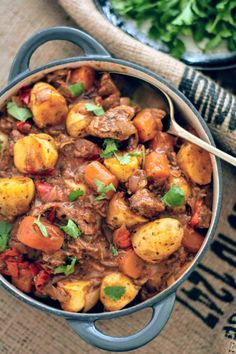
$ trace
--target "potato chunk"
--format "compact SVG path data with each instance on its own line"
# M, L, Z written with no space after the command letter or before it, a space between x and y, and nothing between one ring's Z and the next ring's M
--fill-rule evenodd
M113 272L105 276L103 279L100 290L100 299L104 306L105 310L110 311L116 311L121 309L129 303L135 298L139 291L140 287L134 285L131 279L121 273L117 272Z
M136 253L139 257L148 262L154 263L158 263L167 258L173 253L177 251L181 244L184 232L182 226L178 220L173 218L162 218L148 223L144 225L140 226L133 232L132 241L133 246Z
M123 194L124 193L116 193L111 200L108 207L107 218L107 222L111 227L116 228L120 227L122 225L129 227L148 221L149 220L132 212L128 206L128 205L124 199Z
M0 214L10 220L19 215L23 214L28 211L31 202L34 196L35 187L33 182L31 178L26 177L18 176L20 177L4 178L0 178Z
M129 162L126 164L121 164L119 161L116 157L112 157L104 160L104 163L107 168L117 177L120 182L125 182L137 171L141 164L141 158L138 156L129 156ZM123 153L118 153L117 155L119 156L123 156L125 154Z
M192 181L198 184L203 185L207 184L211 182L212 174L212 166L210 157L209 153L205 151L199 147L190 143L184 143L181 147L177 155L177 160L180 167Z
M65 98L52 86L47 83L41 82L37 82L33 87L31 91L29 107L31 108L33 115L33 119L38 127L41 128L51 125L55 125L60 124L65 120L68 110Z
M45 134L31 134L19 140L15 143L14 148L14 163L16 167L20 172L34 174L41 173L45 171L50 170L55 166L58 156L55 140L49 135Z
M66 128L69 135L73 137L84 137L87 135L86 131L86 127L90 124L92 116L91 112L90 112L85 109L85 104L89 102L87 101L81 101L72 107L69 112L67 116L66 123Z
M62 281L58 283L58 287L63 289L70 295L70 299L65 302L61 302L61 306L65 311L78 312L82 310L85 312L89 311L96 304L99 299L99 288L93 288L91 281L82 280Z

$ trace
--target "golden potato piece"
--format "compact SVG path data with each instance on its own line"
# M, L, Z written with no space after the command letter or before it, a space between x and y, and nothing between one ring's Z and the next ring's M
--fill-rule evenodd
M52 86L47 83L41 82L37 82L33 87L31 91L29 107L31 108L33 115L33 119L38 127L41 128L45 127L49 125L56 125L60 124L65 120L68 110L67 104L65 98Z
M74 281L63 281L58 283L58 287L62 288L70 295L70 299L65 302L61 302L61 307L66 311L74 312L78 312L82 310L85 312L89 311L95 305L99 299L99 288L93 288L91 282L86 280L78 280Z
M15 216L23 214L28 211L31 202L34 196L35 187L32 179L26 177L18 176L20 177L4 178L0 178L0 214L10 220L14 218Z
M91 116L91 112L90 112L85 109L85 104L89 102L87 101L81 101L72 107L69 112L67 116L66 123L66 128L69 135L73 137L84 137L87 135L86 131L86 127L90 124L92 115Z
M4 153L4 152L8 146L8 136L4 133L0 131L0 158L2 158Z
M177 155L177 160L180 167L192 181L198 184L203 185L207 184L211 182L212 174L212 166L210 157L209 153L205 151L199 147L190 143L184 143L181 147Z
M85 193L83 194L86 194L88 189L86 185L87 184L81 183L83 182L79 182L77 183L73 181L75 180L69 179L65 179L64 181L67 186L72 190L77 190L79 189Z
M121 164L117 158L116 157L112 157L104 160L104 163L107 168L117 177L120 182L126 182L138 169L141 164L141 160L143 160L138 156L129 156L129 162L126 164ZM116 155L121 156L125 155L123 154L125 153L119 153Z
M129 227L142 223L146 222L149 220L132 212L128 206L126 201L124 200L123 193L116 193L111 200L108 207L107 218L107 222L111 227L116 228L120 227L122 225Z
M121 273L117 272L113 272L105 276L103 279L100 290L100 299L104 306L105 310L110 311L116 311L121 309L124 307L134 299L138 293L140 287L136 286L131 280L131 279Z
M177 185L184 193L185 197L185 202L190 197L191 193L191 189L189 184L184 177L176 177L172 175L170 175L168 179L168 184L170 189L172 185L173 187L173 184Z
M148 262L154 263L158 263L167 258L173 253L176 252L181 245L182 240L184 231L182 226L178 220L173 218L162 218L148 223L144 225L138 227L133 233L132 238L132 242L134 250L137 255L144 260Z
M33 174L45 171L50 170L54 167L57 161L58 155L55 142L53 138L49 135L45 134L31 134L19 140L15 143L14 148L14 163L16 167L20 172Z

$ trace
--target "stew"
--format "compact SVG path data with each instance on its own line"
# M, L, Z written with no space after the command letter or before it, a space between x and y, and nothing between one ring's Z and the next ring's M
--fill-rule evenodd
M23 88L7 102L0 112L0 273L22 291L40 299L52 299L54 304L67 311L113 311L147 299L160 292L178 279L191 263L202 244L211 220L212 195L211 191L212 167L209 154L194 145L173 137L162 130L162 122L167 113L158 107L141 107L129 97L122 96L122 89L109 73L96 72L92 67L83 66L72 70L60 70L49 74L41 81Z

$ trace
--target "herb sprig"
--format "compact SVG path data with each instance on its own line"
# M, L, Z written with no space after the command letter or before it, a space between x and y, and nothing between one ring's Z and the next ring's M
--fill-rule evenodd
M56 267L54 270L54 274L58 274L63 273L67 276L74 273L75 269L75 266L77 259L76 257L68 257L70 262L70 264L65 265Z
M0 253L4 251L7 247L9 234L12 228L12 225L4 221L1 221L0 224Z
M74 239L76 239L81 235L81 231L78 227L73 220L69 219L67 222L67 225L63 226L60 226L61 229L68 235Z
M94 179L94 184L95 184L97 188L97 192L100 194L96 197L95 196L95 200L98 201L102 200L106 198L106 193L110 192L108 191L114 191L115 193L116 189L115 186L111 183L106 186L105 185L103 182L97 179Z
M105 295L107 295L110 299L111 300L116 301L121 299L125 293L126 291L126 287L122 286L107 286L109 287L105 287L104 290Z

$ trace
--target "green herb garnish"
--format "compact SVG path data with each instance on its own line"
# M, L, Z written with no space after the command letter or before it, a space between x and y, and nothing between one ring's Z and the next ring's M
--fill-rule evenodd
M54 269L54 274L58 274L63 273L67 276L74 273L75 269L75 265L77 260L76 257L68 257L70 261L70 264L65 265L63 266L59 266Z
M39 215L37 219L37 220L34 221L34 225L35 223L38 227L42 235L46 238L48 238L48 234L47 229L45 226L45 225L42 224L40 220L41 215Z
M133 156L140 156L141 154L141 152L134 152L132 153L126 153L123 155L119 156L118 154L114 153L114 154L116 158L119 162L122 165L126 165L130 162L130 158Z
M3 146L3 141L0 140L0 154L2 152Z
M129 17L136 21L139 27L146 22L149 26L148 32L150 37L163 42L168 47L171 54L180 59L186 50L183 38L188 36L192 37L196 44L203 52L216 47L224 40L229 50L236 51L236 37L235 33L236 21L235 11L236 3L232 0L217 0L219 1L207 0L202 1L196 0L183 0L179 1L173 0L161 0L157 1L149 0L111 0L113 8L119 15Z
M114 153L118 151L117 144L117 143L114 139L110 138L105 138L103 144L103 150L101 154L100 153L100 157L105 159L107 158L111 158L114 154Z
M76 239L81 235L81 231L75 223L70 219L69 219L67 223L68 224L64 226L60 226L61 229L67 234L73 238Z
M183 205L184 204L185 196L184 192L175 184L173 184L171 188L169 190L161 199L163 203L170 207L174 207Z
M70 192L68 197L70 202L72 202L78 199L79 197L84 195L84 191L80 189L78 189Z
M93 112L96 116L100 116L104 115L105 112L104 111L102 107L100 106L95 105L95 104L88 103L84 105L86 106L85 107L87 111L89 111Z
M8 114L9 114L15 118L20 121L25 122L27 119L32 117L32 113L28 108L18 107L15 102L12 101L7 103L7 110Z
M126 287L122 286L107 286L109 287L105 287L104 290L105 295L107 295L110 299L115 301L121 299L123 295L124 295L126 291Z
M115 193L116 189L115 187L111 182L109 185L105 186L105 184L99 180L97 179L93 179L94 183L97 187L97 191L99 194L96 198L95 196L95 200L98 201L102 200L106 198L106 193L108 193L110 191L114 191Z
M114 246L112 246L111 251L112 255L114 256L118 256L119 253L117 248Z
M12 228L12 225L4 221L0 221L0 253L4 251L7 247L8 241L8 237L10 232Z
M84 84L82 83L77 83L69 85L69 89L71 92L73 96L77 97L81 95L84 91Z

